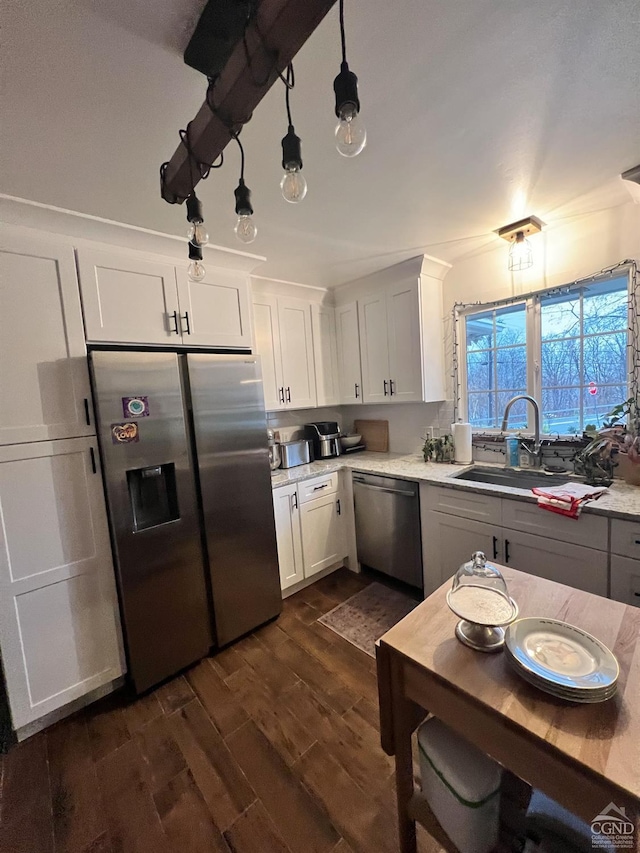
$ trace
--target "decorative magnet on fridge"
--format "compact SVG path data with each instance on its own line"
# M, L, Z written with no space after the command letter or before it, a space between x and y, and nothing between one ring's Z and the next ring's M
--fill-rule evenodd
M135 396L133 397L122 397L123 418L133 418L148 417L149 413L148 396Z

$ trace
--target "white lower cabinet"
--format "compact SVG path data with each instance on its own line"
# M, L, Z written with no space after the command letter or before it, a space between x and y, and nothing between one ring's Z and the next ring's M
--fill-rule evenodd
M428 510L423 521L425 595L433 591L442 583L451 578L462 564L470 560L472 554L479 550L484 552L489 559L501 560L499 531L492 525L434 511Z
M344 492L337 487L338 475L334 474L329 477L319 477L296 484L274 488L273 495L281 586L284 590L338 563L348 555L349 547L348 525L349 514L346 510ZM323 493L318 497L312 497L314 487Z
M11 446L0 448L0 569L0 644L13 724L16 730L115 680L124 673L124 661L112 558L95 438L78 438Z
M610 594L612 599L620 601L626 604L640 607L640 560L630 558L612 554L611 559L611 587Z
M304 579L304 572L302 556L302 544L298 505L297 484L276 488L273 493L274 510L281 589L285 589Z

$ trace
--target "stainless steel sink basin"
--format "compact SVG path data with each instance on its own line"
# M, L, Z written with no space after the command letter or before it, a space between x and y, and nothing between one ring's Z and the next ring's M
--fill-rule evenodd
M528 490L535 487L560 485L577 479L567 474L552 474L537 470L528 471L502 468L493 468L478 466L456 475L455 479L473 482L493 484Z

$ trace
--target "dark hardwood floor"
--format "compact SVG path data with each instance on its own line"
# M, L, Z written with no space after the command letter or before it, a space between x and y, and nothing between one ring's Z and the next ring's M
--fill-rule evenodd
M0 852L5 853L278 853L393 853L397 850L392 762L379 747L375 661L315 620L367 584L367 580L342 569L286 600L279 619L139 700L111 697L14 747L2 760L0 780ZM419 853L435 853L447 849L437 828L430 834L419 828Z

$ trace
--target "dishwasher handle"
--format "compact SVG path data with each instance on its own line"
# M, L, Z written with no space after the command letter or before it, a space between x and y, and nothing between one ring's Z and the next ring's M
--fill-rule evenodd
M414 498L416 497L416 492L414 491L395 489L378 486L366 483L362 480L354 478L354 482L358 484L361 487L372 490L387 493Z

